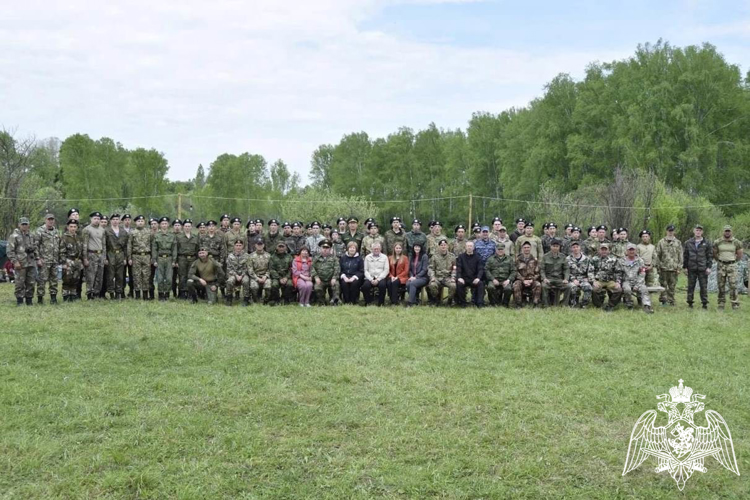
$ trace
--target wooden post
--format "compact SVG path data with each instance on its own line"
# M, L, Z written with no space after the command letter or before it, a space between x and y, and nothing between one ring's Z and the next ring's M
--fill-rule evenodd
M469 208L468 223L466 231L470 235L472 223L472 214L473 202L473 198L472 194L469 194Z
M181 220L182 218L182 194L178 192L177 216L177 218Z

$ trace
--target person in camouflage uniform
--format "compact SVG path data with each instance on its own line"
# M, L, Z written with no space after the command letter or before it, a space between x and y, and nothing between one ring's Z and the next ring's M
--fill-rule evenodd
M154 265L150 265L150 275L148 283L149 285L148 300L154 300L155 289L156 285L156 273L157 267ZM149 224L151 232L152 240L153 243L153 239L159 231L159 221L153 217L149 219Z
M645 283L645 263L642 258L637 256L636 252L637 250L636 245L632 243L628 243L626 247L626 254L624 258L618 259L618 264L619 268L618 272L621 280L623 299L628 309L632 309L634 305L632 296L635 292L639 297L645 312L649 314L653 313L648 288Z
M582 244L581 248L581 252L585 255L590 259L598 254L599 245L600 243L597 236L597 230L596 226L590 226L588 229L588 237Z
M282 234L279 230L280 225L278 220L274 219L270 219L268 223L268 233L264 236L265 246L268 250L277 248L279 242L285 243L285 239Z
M368 254L372 253L372 248L373 244L377 243L381 243L381 250L386 247L386 242L384 237L379 234L379 227L377 223L374 222L370 224L369 229L370 233L362 239L362 245L361 254L364 259Z
M125 269L127 262L127 253L129 233L120 227L120 215L116 213L111 215L109 227L105 230L105 238L107 250L107 265L109 270L108 274L107 291L112 299L124 299L125 275Z
M558 238L554 237L549 240L550 252L544 255L540 267L540 272L542 284L542 296L545 307L550 305L559 306L562 304L569 305L569 270L565 254L560 253L562 243ZM550 292L555 295L554 303L550 303ZM562 303L556 294L561 291L563 295Z
M133 269L134 286L135 290L134 294L136 299L140 299L142 294L144 300L148 300L148 295L150 287L151 271L151 250L153 237L150 227L145 227L145 219L142 215L138 215L134 220L136 226L131 233L128 242L128 248L127 250L128 260Z
M465 252L466 244L468 240L466 237L466 230L464 225L460 224L454 228L454 239L449 242L449 251L457 256Z
M618 265L618 259L609 253L609 243L600 243L600 248L599 255L593 258L592 263L594 279L593 288L593 301L595 306L599 307L603 307L605 311L612 311L620 301L622 290L620 275L620 271ZM609 295L609 300L606 306L604 304L604 299L607 294Z
M235 244L237 240L243 240L243 250L244 248L244 242L245 236L241 229L241 220L236 217L230 220L230 229L224 233L224 239L226 247L226 253L227 257L233 252L235 248Z
M83 250L82 243L78 237L77 233L78 227L78 220L71 219L67 221L66 230L59 242L58 263L62 268L63 302L73 302L77 297L77 288L80 281L83 268L82 260L83 254Z
M553 222L550 222L545 225L547 226L545 234L541 237L543 253L545 254L550 252L551 248L551 241L554 239L558 239L556 233L558 228L557 224Z
M616 238L610 246L610 253L619 259L624 258L626 249L629 243L628 238L628 233L627 229L621 227L616 230Z
M227 306L232 306L235 293L242 291L243 305L247 306L249 302L250 292L250 278L248 274L249 260L250 256L245 252L244 245L244 238L239 238L234 241L233 251L227 257L226 268L226 291L225 302Z
M36 237L29 231L29 219L25 217L21 217L19 221L19 227L15 229L8 239L7 246L7 258L13 264L15 273L15 295L18 306L22 305L25 299L26 305L31 306L33 302L34 288L34 273L37 265L41 266L43 262L40 258Z
M566 257L571 255L572 251L571 247L572 247L573 242L578 242L579 246L583 244L581 240L581 228L575 226L571 229L571 233L570 237L566 238L563 245L562 252Z
M643 259L646 266L646 285L649 287L654 287L658 285L659 281L658 271L654 265L654 259L656 251L656 246L651 242L652 232L644 229L639 233L640 243L636 245L637 255Z
M346 253L346 246L341 239L340 234L336 229L333 229L331 233L331 239L330 239L332 246L332 252L335 257L339 258Z
M725 224L724 229L723 237L714 241L713 246L713 256L717 263L718 291L718 305L719 309L725 308L726 294L727 283L730 291L730 298L733 309L739 309L739 303L737 294L738 268L737 262L741 260L743 256L743 246L741 241L733 237L731 226Z
M271 257L270 262L271 292L272 300L272 304L278 304L280 300L283 300L284 305L288 305L293 300L294 286L292 276L292 264L293 256L287 251L287 247L284 242L279 240L276 245L276 250Z
M301 248L303 247L307 247L307 238L302 232L302 226L299 222L295 222L291 225L292 231L292 235L286 238L285 241L289 250L292 255L298 255Z
M250 289L255 303L260 303L262 293L264 305L269 302L272 282L270 275L270 261L271 255L265 251L263 237L258 237L255 241L255 251L250 256L248 260L248 274L250 278Z
M407 253L407 257L411 258L413 254L413 246L419 244L424 254L425 250L426 252L427 239L426 235L421 230L421 221L418 219L414 219L412 223L412 231L406 233L405 237Z
M55 216L51 213L47 213L45 219L45 224L37 228L35 235L42 265L38 267L37 280L37 302L42 305L46 284L49 283L50 299L50 303L57 304L58 283L57 270L59 258L60 235L55 225Z
M431 221L428 225L429 229L429 232L426 236L426 244L427 246L426 251L429 258L437 251L437 239L442 237L442 226L441 222L437 221Z
M206 235L199 235L199 247L206 247L210 257L216 262L224 268L226 261L227 254L226 249L226 245L224 241L225 232L217 231L216 221L210 219L207 224L207 231ZM222 298L225 294L225 281L226 273L224 272L220 278L219 287L222 293Z
M391 229L384 234L385 244L384 251L388 254L393 254L393 249L396 243L402 243L402 248L406 248L405 244L406 240L406 233L401 228L402 219L399 217L393 217L390 219Z
M581 252L581 242L572 238L570 245L571 254L566 258L569 270L569 289L570 303L571 307L579 306L584 309L590 302L592 294L593 270L591 259ZM582 298L579 303L579 295L582 291Z
M169 231L169 218L163 217L159 220L160 230L154 237L152 241L152 264L157 267L157 282L159 297L159 301L167 301L169 297L169 292L171 288L173 268L177 266L177 250L176 239L174 233Z
M91 300L98 298L102 288L102 283L106 258L106 245L105 230L100 226L100 222L102 215L98 212L94 212L90 214L91 224L83 229L84 263L86 270L87 298Z
M320 244L322 251L313 261L311 274L314 284L314 291L319 305L325 305L327 292L330 298L330 303L337 306L339 302L339 285L340 267L338 258L333 256L331 250L331 242L328 240L323 240Z
M487 284L488 297L491 306L500 306L509 307L510 300L513 289L512 288L515 281L516 272L514 259L506 253L507 246L501 242L496 245L496 251L494 255L489 258L485 264L485 277Z
M436 251L429 259L428 277L429 281L427 287L427 291L430 304L435 305L440 305L444 288L448 288L448 304L452 303L454 299L456 288L455 274L456 256L449 252L447 239L442 237L437 241Z
M520 243L521 252L517 257L515 262L516 272L515 280L513 284L513 293L516 307L519 308L523 306L523 294L524 290L531 290L533 303L535 307L539 307L542 289L540 281L540 267L539 262L532 253L532 246L530 241L525 241Z
M189 271L188 290L192 303L198 303L198 291L202 290L205 294L208 304L212 304L216 303L217 299L218 284L225 281L224 272L222 266L211 258L206 247L200 247L198 254L198 258L192 263Z
M671 224L666 227L667 235L659 241L656 247L653 264L658 270L660 283L664 290L661 294L659 299L662 305L675 305L675 290L678 276L682 267L683 259L683 246L679 240L674 236L675 226Z
M534 234L534 223L530 221L525 224L523 237L522 235L516 240L515 244L517 248L527 241L531 246L531 254L537 262L538 264L541 263L544 253L543 252L543 244L540 238Z
M192 263L197 257L199 246L199 237L192 234L192 219L185 219L183 222L183 231L176 236L177 250L177 259L178 265L177 269L179 278L179 298L184 299L188 298L187 282L189 275L189 270Z

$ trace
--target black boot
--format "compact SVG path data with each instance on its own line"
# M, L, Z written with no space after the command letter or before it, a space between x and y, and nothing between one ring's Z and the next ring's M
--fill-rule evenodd
M44 303L44 297L40 295L41 296L37 296L37 302L40 306L41 305Z
M191 303L193 304L197 304L198 302L197 294L194 291L191 295Z
M87 300L90 301L94 299L94 297L93 293L89 292L87 292L86 297L87 295Z
M232 295L229 295L225 297L225 303L226 305L231 307L233 304L233 299Z
M243 301L243 302L242 306L245 307L249 306L249 301L250 301L249 297L245 297Z
M134 294L134 296L136 300L140 300L141 298L141 292L139 291L135 291Z
M17 296L17 306L22 306L24 302L23 298L18 298Z
M50 302L52 305L56 305L57 303L56 295L51 295L50 298Z
M149 290L149 296L148 300L151 301L153 301L155 298L155 294L154 296L155 291L153 290Z
M26 305L28 306L32 306L33 304L33 297L27 297L26 300Z

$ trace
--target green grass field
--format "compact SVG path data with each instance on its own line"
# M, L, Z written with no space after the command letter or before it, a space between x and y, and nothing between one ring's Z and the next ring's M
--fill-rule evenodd
M711 311L687 310L682 293L679 306L647 316L640 311L501 310L334 308L192 306L185 303L96 302L15 308L10 285L0 285L0 498L432 498L750 498L750 301L744 296L741 310L717 312L713 295ZM667 392L680 379L706 397L706 407L722 414L732 431L741 478L708 459L708 473L695 473L681 494L667 473L655 474L653 458L625 477L621 476L632 426L644 411L656 408L656 395ZM706 424L702 412L695 423Z

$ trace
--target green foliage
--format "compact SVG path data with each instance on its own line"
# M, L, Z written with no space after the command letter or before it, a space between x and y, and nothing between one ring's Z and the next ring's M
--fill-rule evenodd
M284 201L279 204L279 213L285 220L296 221L294 220L308 221L317 220L333 224L338 217L346 217L355 216L361 221L368 217L377 217L379 212L376 205L360 197L353 196L345 197L326 191L314 188L308 188L299 194Z

